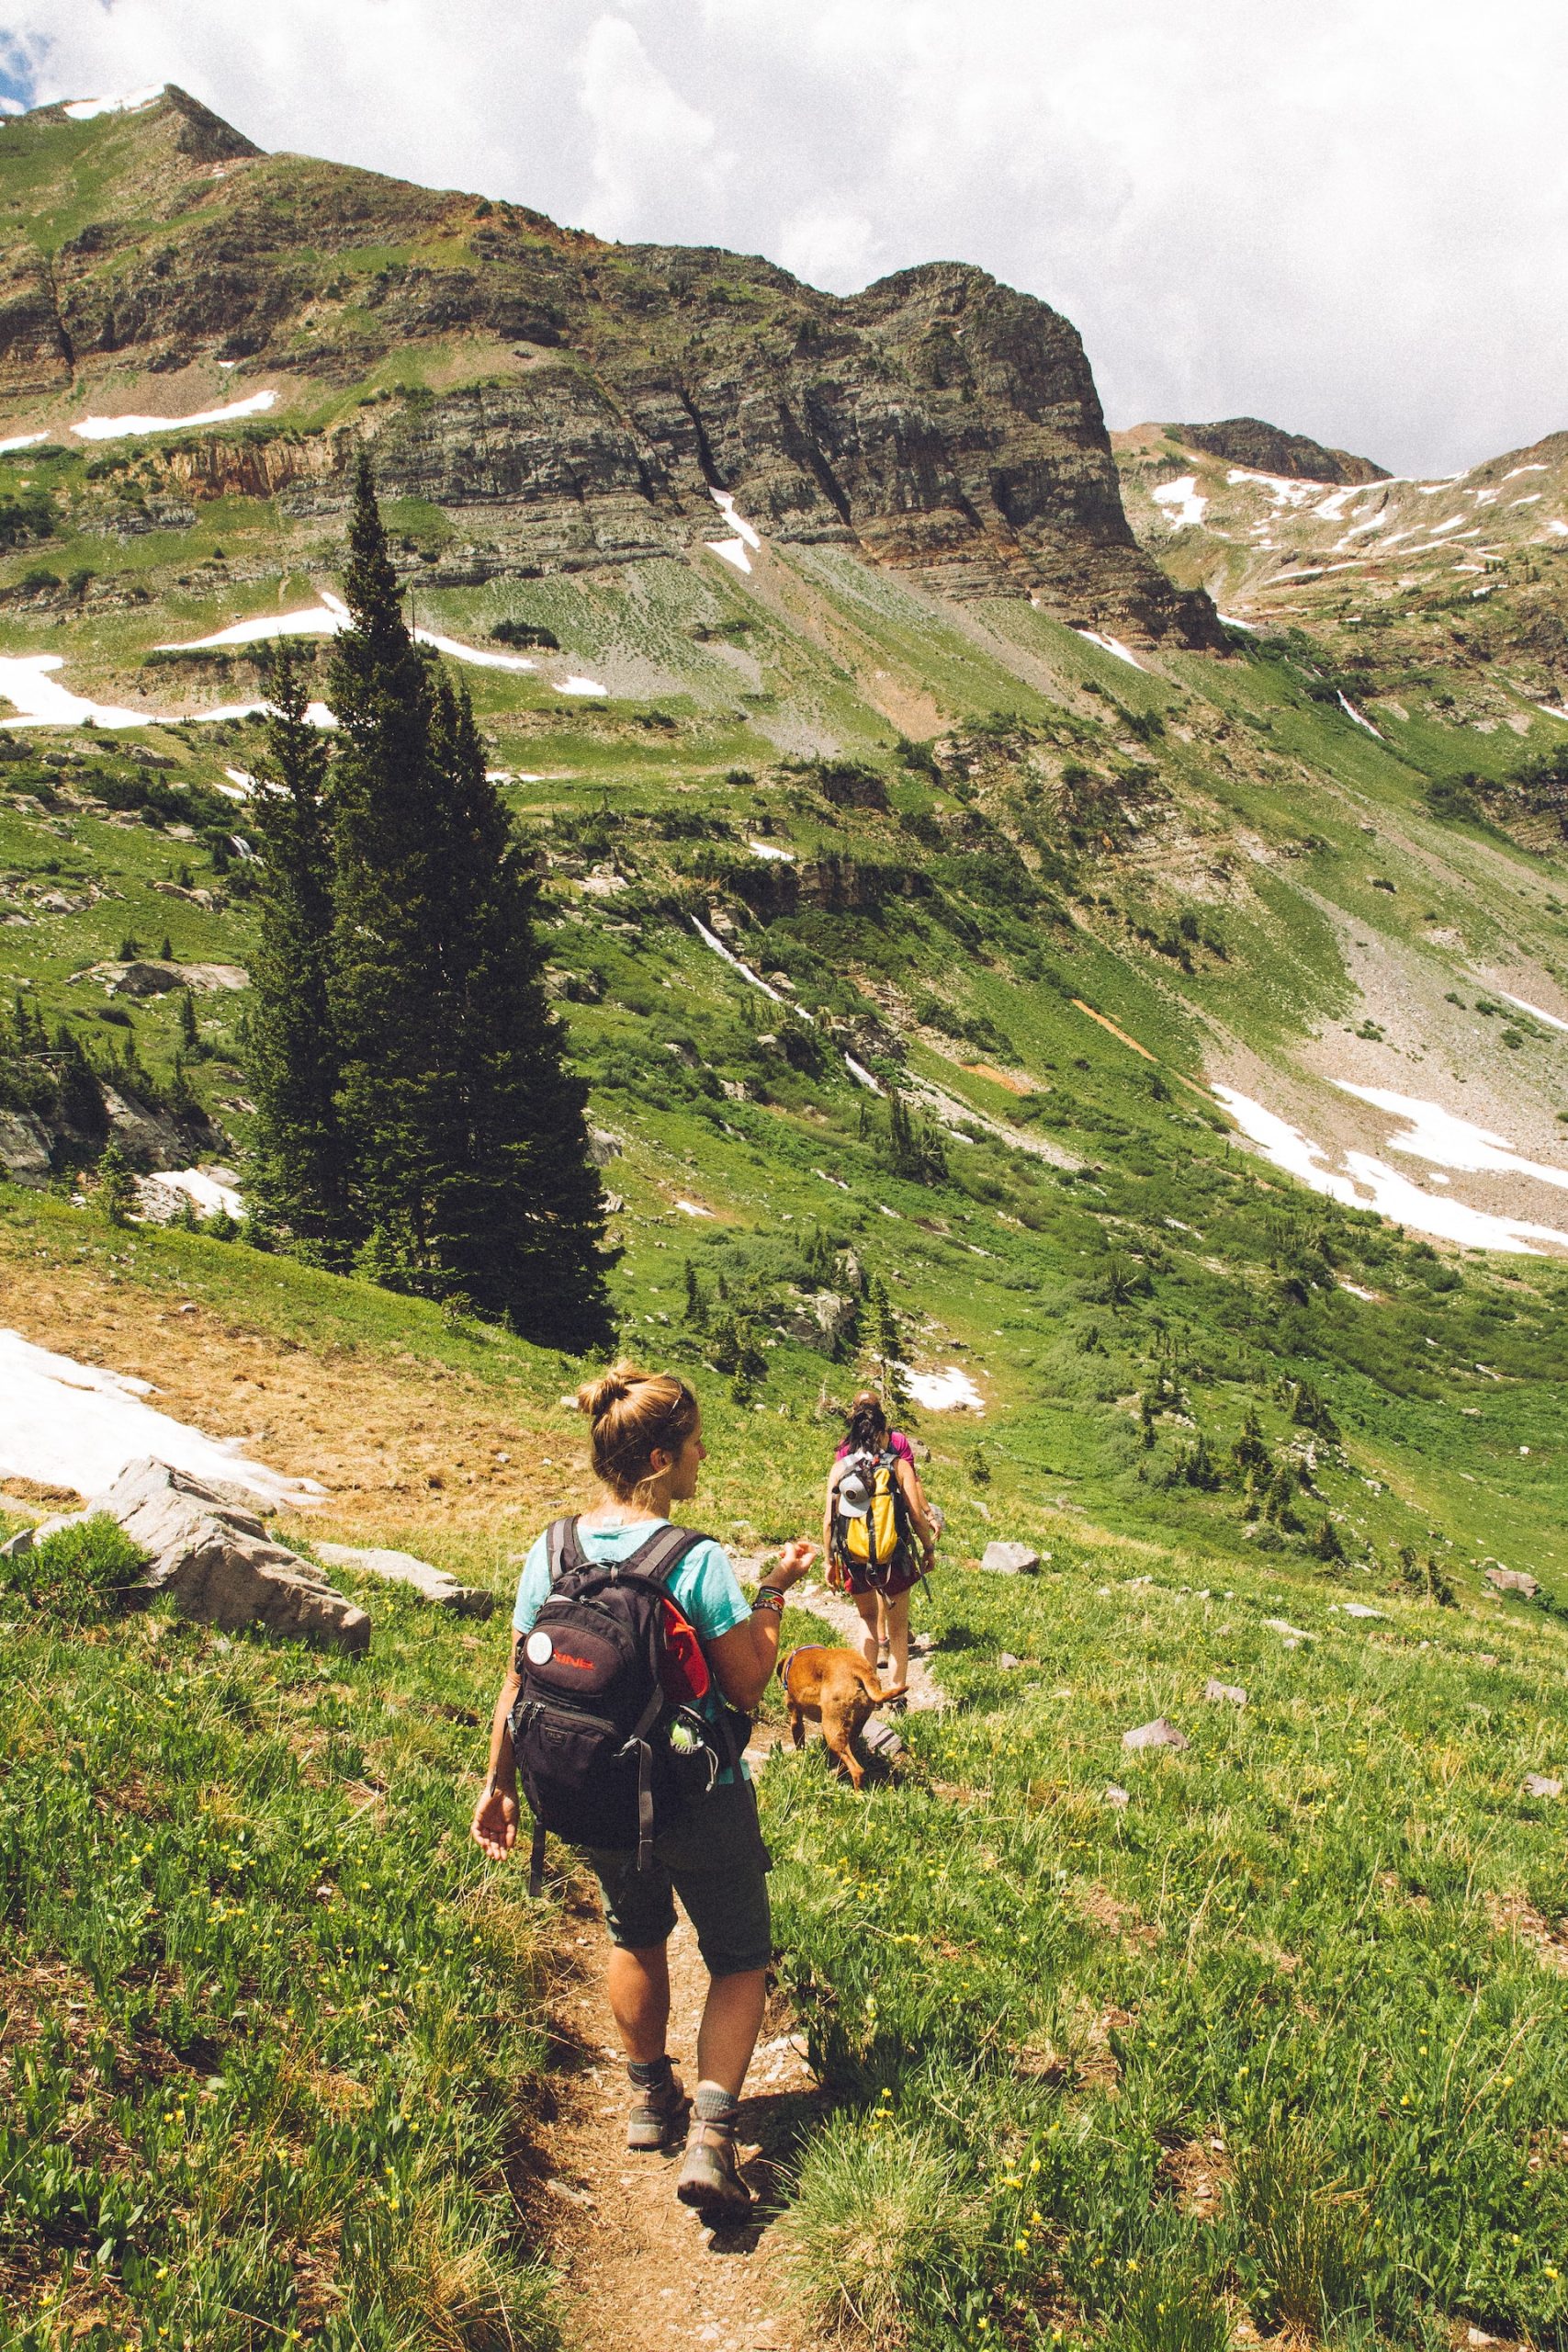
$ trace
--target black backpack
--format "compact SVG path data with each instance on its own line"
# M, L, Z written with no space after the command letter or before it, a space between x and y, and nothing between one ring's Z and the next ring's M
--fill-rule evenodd
M668 1579L692 1549L707 1539L698 1532L664 1525L619 1563L595 1563L582 1551L574 1518L564 1518L546 1531L551 1589L527 1634L517 1636L513 1665L522 1686L508 1723L518 1775L534 1817L528 1891L539 1894L547 1829L571 1845L635 1852L639 1871L649 1866L654 1838L736 1761L750 1729L750 1719L725 1706L716 1723L666 1690L666 1661L688 1665L697 1648L694 1634L667 1593Z

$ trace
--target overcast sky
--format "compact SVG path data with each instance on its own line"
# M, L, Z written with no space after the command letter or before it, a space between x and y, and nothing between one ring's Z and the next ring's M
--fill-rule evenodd
M764 254L822 288L850 292L893 269L940 256L980 265L1063 310L1082 331L1111 424L1256 413L1411 473L1452 470L1568 425L1568 170L1563 129L1568 7L1551 0L6 0L0 88L28 104L177 81L258 141L518 200L611 238L716 243Z

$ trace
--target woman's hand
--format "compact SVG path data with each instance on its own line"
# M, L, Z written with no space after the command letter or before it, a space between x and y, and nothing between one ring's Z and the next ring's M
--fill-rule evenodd
M808 1573L818 1556L817 1547L807 1540L796 1540L784 1545L780 1551L774 1568L769 1572L769 1579L782 1588L795 1583Z
M491 1784L481 1794L472 1819L470 1833L473 1839L491 1859L503 1860L515 1844L520 1815L517 1798L513 1791Z

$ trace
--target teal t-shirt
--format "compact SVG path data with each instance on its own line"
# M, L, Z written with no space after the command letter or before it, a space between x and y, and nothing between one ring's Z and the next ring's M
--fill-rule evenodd
M705 1644L750 1620L752 1612L722 1545L706 1537L689 1551L667 1582L668 1594ZM579 1527L579 1542L585 1555L593 1562L608 1565L626 1560L659 1528L670 1522L650 1518L629 1526L598 1529ZM520 1635L529 1632L550 1589L547 1539L541 1533L528 1553L521 1574L512 1623ZM716 1686L711 1686L700 1710L716 1721L721 1701ZM721 1782L734 1777L728 1770L719 1775ZM742 1759L742 1777L750 1778Z

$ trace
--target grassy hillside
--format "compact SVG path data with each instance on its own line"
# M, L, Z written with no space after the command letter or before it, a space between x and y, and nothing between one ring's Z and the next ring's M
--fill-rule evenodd
M824 2086L804 2125L791 2217L805 2287L828 2316L853 2306L889 2344L1219 2344L1243 2321L1318 2337L1434 2345L1460 2322L1541 2345L1562 2341L1564 1884L1559 1807L1522 1793L1527 1772L1562 1773L1568 1652L1558 1611L1483 1591L1427 1523L1454 1426L1380 1365L1338 1365L1331 1391L1353 1468L1318 1435L1319 1484L1360 1504L1383 1544L1374 1570L1322 1562L1288 1532L1242 1533L1238 1490L1144 1482L1192 1440L1168 1408L1145 1453L1132 1418L1096 1399L1136 1381L1140 1339L1214 1429L1247 1389L1196 1357L1245 1345L1195 1288L1175 1343L1145 1298L1029 1314L1007 1258L971 1255L1012 1235L952 1194L908 1280L986 1348L997 1396L982 1430L917 1417L954 1532L942 1574L916 1607L953 1712L909 1719L910 1776L861 1802L784 1750L761 1775L786 1987ZM531 1915L515 1872L484 1870L462 1838L504 1634L450 1623L367 1586L372 1652L350 1662L144 1617L69 1628L8 1593L3 1849L5 2343L228 2346L547 2343L547 2233L527 2152L553 2062L539 2038L561 1897ZM162 1375L171 1409L205 1374L207 1423L255 1436L288 1467L313 1461L309 1421L343 1371L359 1408L360 1475L292 1536L401 1540L504 1595L538 1519L581 1491L581 1434L557 1406L560 1362L371 1289L179 1232L119 1235L92 1216L11 1192L0 1227L0 1308L56 1341L73 1321L106 1360ZM744 1549L810 1525L832 1433L818 1400L853 1377L782 1344L760 1400L739 1407L666 1304L682 1289L668 1219L636 1224L649 1346L698 1370L713 1454L696 1517ZM1485 1317L1516 1414L1547 1416L1529 1327L1554 1276L1426 1289L1427 1261L1363 1226L1404 1315ZM1470 1422L1490 1523L1535 1524L1529 1466ZM994 1532L1031 1535L1048 1556L1037 1580L982 1577L976 1552ZM1211 1241L1271 1213L1216 1152ZM1191 1738L1186 1753L1126 1754L1121 1733L1165 1713ZM491 1490L474 1436L481 1419L520 1464ZM1260 1412L1271 1450L1311 1434L1265 1389ZM695 1262L741 1283L734 1228ZM224 1359L248 1375L230 1404L210 1381Z

